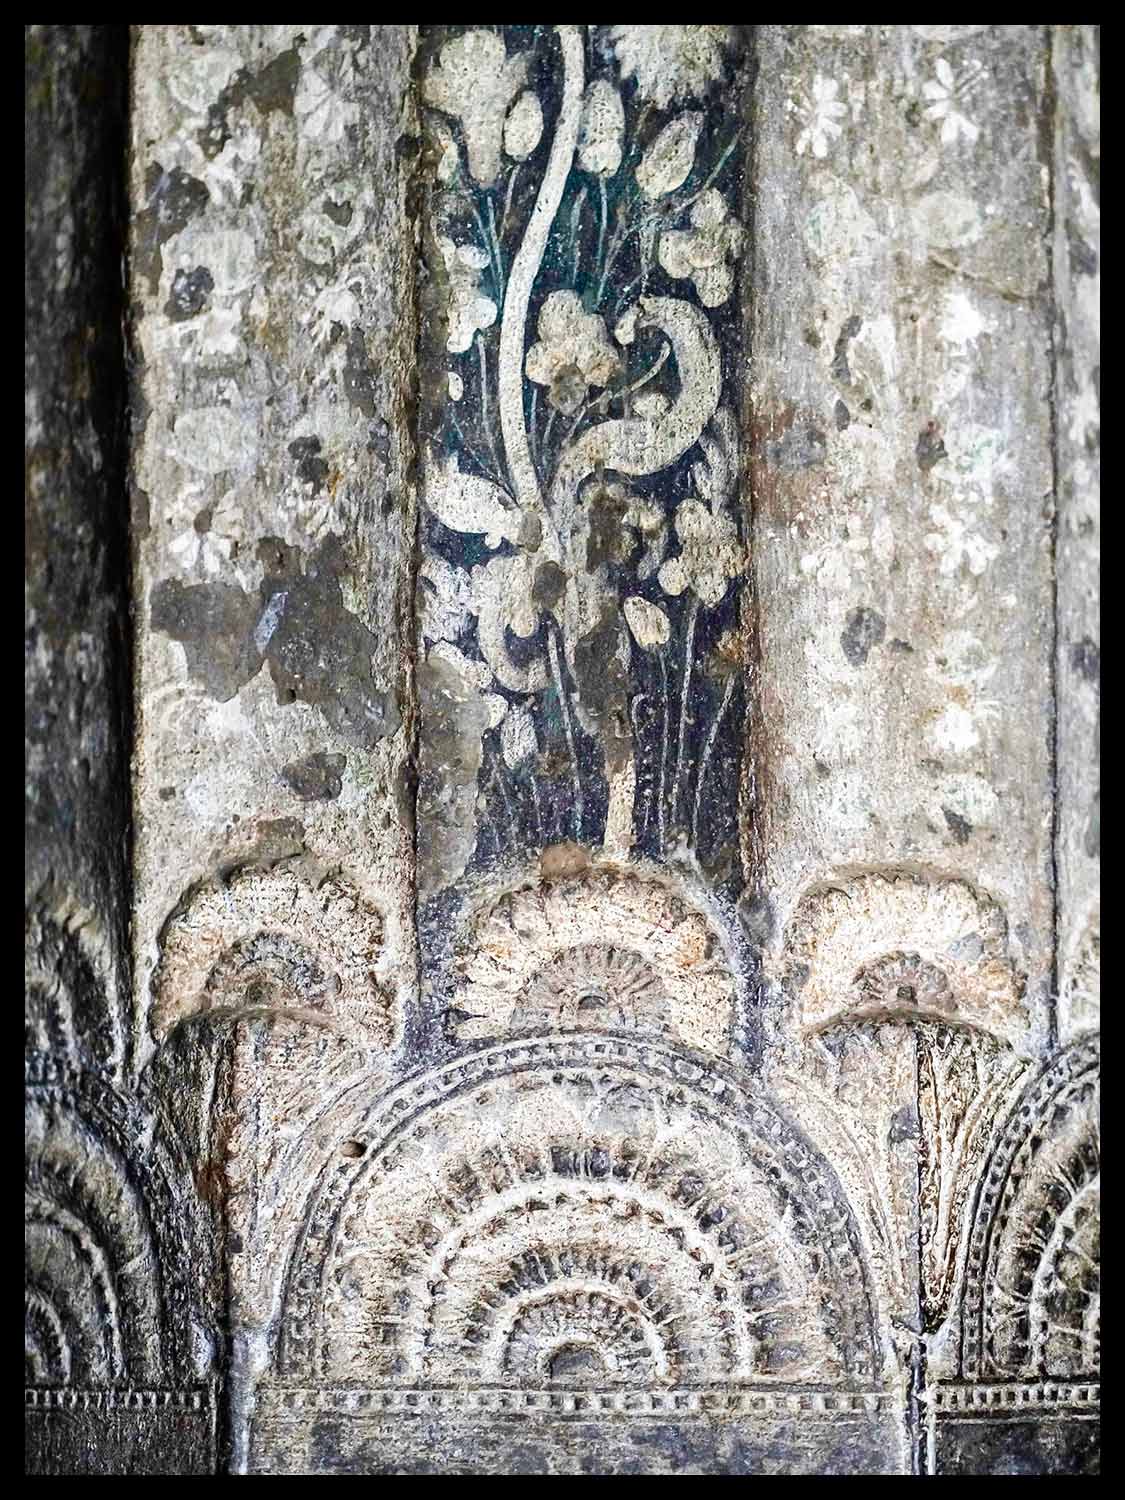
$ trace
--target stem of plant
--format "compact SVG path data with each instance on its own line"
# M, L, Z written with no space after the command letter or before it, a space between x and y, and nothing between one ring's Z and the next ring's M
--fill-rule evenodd
M575 841L581 843L584 816L584 802L579 775L576 748L560 658L557 634L548 627L548 647L551 666L556 682L567 741L572 764L572 773L575 792Z

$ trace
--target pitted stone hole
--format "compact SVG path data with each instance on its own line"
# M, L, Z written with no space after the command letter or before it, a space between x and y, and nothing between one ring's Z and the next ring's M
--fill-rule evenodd
M341 1154L345 1157L354 1159L359 1158L365 1155L367 1149L365 1144L357 1140L352 1139L344 1142L340 1148Z
M600 1353L593 1345L579 1344L567 1344L560 1347L547 1361L547 1372L550 1383L559 1385L584 1387L599 1384L604 1380L606 1373L605 1365Z
M602 992L596 989L587 989L578 995L577 1006L579 1012L590 1012L606 1008L608 1004L608 997Z

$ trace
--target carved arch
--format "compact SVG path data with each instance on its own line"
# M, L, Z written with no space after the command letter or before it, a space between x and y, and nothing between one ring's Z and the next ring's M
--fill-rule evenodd
M1024 982L1009 954L1007 920L999 904L961 879L893 872L853 875L806 890L786 927L784 955L775 968L787 991L796 998L802 1027L813 1031L844 1018L915 1017L972 1025L1008 1041L1017 1041L1027 1025L1022 1000Z
M376 1102L353 1132L358 1159L333 1162L318 1182L287 1279L276 1373L286 1383L495 1383L514 1358L545 1371L562 1350L593 1350L590 1378L608 1381L869 1380L882 1369L882 1345L855 1219L835 1175L780 1110L712 1061L618 1034L574 1033L504 1042L419 1076Z
M192 1015L218 1009L251 1015L287 1010L307 1021L335 1026L371 1047L388 1048L395 1039L395 1021L391 1000L376 978L382 951L383 922L380 916L343 877L330 877L315 885L290 869L261 870L246 867L220 883L191 890L160 934L161 958L153 979L153 1031L162 1040L177 1023Z
M207 1372L197 1340L214 1347L216 1315L206 1298L210 1289L208 1240L185 1209L184 1183L176 1190L163 1144L153 1136L152 1122L100 1078L36 1055L29 1062L25 1133L25 1256L26 1268L25 1343L29 1380L52 1385L66 1383L96 1388L193 1384Z
M94 912L64 901L60 895L46 910L33 904L25 913L25 1051L48 1052L83 1067L115 1069L123 1062L125 1022L115 976L115 967L102 924Z
M1100 1153L1100 1038L1094 1034L1067 1048L1027 1087L1001 1127L977 1188L963 1302L962 1355L964 1372L973 1378L1095 1375L1100 1352L1100 1258L1099 1235Z

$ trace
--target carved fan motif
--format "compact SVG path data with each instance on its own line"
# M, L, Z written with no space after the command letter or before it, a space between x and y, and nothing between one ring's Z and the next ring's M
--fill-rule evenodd
M370 1045L389 1045L394 1031L390 1000L375 980L382 949L382 919L345 880L335 876L316 887L285 868L268 871L247 869L233 874L222 887L202 887L168 923L162 935L161 961L154 977L153 1028L159 1038L187 1015L217 1009L235 1012L286 1010L329 1021Z
M692 910L666 884L631 871L605 870L509 892L473 918L460 944L457 1036L462 1040L534 1029L628 1029L671 1038L715 1052L725 1051L729 1041L734 985L718 932L701 912Z
M459 1061L447 1082L431 1074L384 1100L356 1136L359 1158L331 1170L316 1194L305 1259L292 1267L282 1359L285 1372L302 1379L496 1385L518 1373L521 1382L671 1385L772 1378L790 1380L868 1378L880 1362L863 1266L849 1209L832 1176L772 1105L689 1063L683 1052L603 1034L576 1033L548 1040L512 1041Z
M976 1026L1012 1041L1025 1029L1021 984L1008 950L1006 918L997 904L962 881L902 876L865 875L805 894L787 927L785 953L773 966L789 992L798 999L802 1022L808 1027L825 1026L843 1015L920 1014Z
M560 953L542 967L525 988L512 1011L512 1031L553 1028L632 1029L658 1035L672 1029L667 1018L672 1004L660 977L638 952L605 944L583 944Z

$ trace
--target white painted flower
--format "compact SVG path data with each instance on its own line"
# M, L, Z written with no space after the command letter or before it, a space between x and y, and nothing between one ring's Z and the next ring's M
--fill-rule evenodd
M168 545L168 551L185 571L206 578L216 577L223 573L231 555L231 545L229 539L213 533L209 530L199 531L194 526L176 535Z
M675 191L688 178L693 166L704 116L699 112L689 111L680 115L663 128L646 150L636 170L636 180L643 194L651 200Z
M743 571L745 560L733 519L722 512L715 514L698 499L689 496L676 510L675 528L681 549L679 554L664 564L659 571L659 583L666 593L677 597L687 589L694 591L702 604L712 607L722 601L731 580Z
M490 327L496 320L498 310L495 301L481 293L479 287L480 273L489 263L488 253L472 244L457 245L448 237L438 236L438 245L446 268L449 300L448 310L449 330L446 346L449 353L463 353L471 347L476 331Z
M300 69L293 104L294 112L300 122L302 137L314 141L322 147L337 147L360 116L359 105L346 99L314 68L305 66Z
M629 596L624 603L624 613L631 632L638 646L647 651L665 645L670 638L670 623L667 615L660 607L639 596Z
M447 377L447 384L449 397L453 401L459 401L463 398L464 392L464 385L462 377L457 372L449 371Z
M488 547L497 547L504 541L517 542L525 530L524 515L513 499L492 482L477 475L461 472L458 458L455 452L442 460L433 457L427 467L424 502L443 525L462 534L484 535Z
M942 122L941 140L944 145L953 145L961 136L972 145L979 138L979 127L957 108L958 102L968 97L978 86L985 72L979 63L971 63L960 71L956 80L949 62L944 58L939 58L935 65L936 79L923 84L923 94L932 101L924 113L927 119Z
M948 474L958 483L990 500L999 482L1013 472L1013 461L1000 429L980 423L962 420L951 424L945 434L948 462Z
M573 290L550 293L540 311L537 325L539 340L527 353L525 368L528 379L549 388L548 401L564 414L574 414L582 404L591 386L605 387L621 367L620 357L609 341L604 320L600 315L585 312L580 297Z
M169 544L168 550L184 570L199 577L212 578L227 574L238 547L246 539L242 522L245 510L234 490L223 495L218 504L199 509L191 526L178 533Z
M375 284L375 277L366 265L352 265L345 268L344 272L324 286L313 301L310 323L314 341L319 345L330 345L338 339L342 331L362 322L365 297L370 294Z
M541 663L520 666L511 658L505 634L509 630L523 640L535 634L544 610L556 612L566 591L563 571L542 551L543 525L535 513L522 509L500 486L479 476L461 472L456 454L441 459L431 452L426 462L425 505L446 527L466 535L482 535L490 548L509 542L515 550L494 556L470 570L467 593L460 587L464 574L444 567L423 575L431 597L424 601L423 628L450 639L464 628L466 610L478 617L477 642L487 669L501 685L518 692L537 691L547 680Z
M597 79L588 88L584 99L578 149L578 162L583 170L602 177L609 177L616 173L621 163L625 122L623 105L619 91L606 79Z
M611 37L624 79L635 77L638 94L662 110L680 99L699 98L723 75L724 51L732 42L732 27L716 25L629 25L611 27Z
M973 576L981 576L999 553L999 548L969 530L962 519L945 506L935 505L930 508L930 518L937 529L923 536L924 546L935 556L940 573L946 577L957 573L964 564Z
M519 97L509 113L505 122L503 136L504 150L513 160L522 161L527 159L537 147L542 136L544 122L542 108L537 93L526 91Z
M510 106L525 84L529 58L527 52L508 58L504 40L489 30L472 30L447 42L441 49L437 63L430 70L422 87L425 102L460 121L465 137L470 175L482 186L491 186L500 171L505 118Z
M813 80L809 94L801 97L790 106L802 118L803 126L797 137L796 150L800 157L810 150L816 159L824 159L827 154L830 140L840 136L843 128L837 118L847 113L847 105L837 98L839 83L817 73Z
M742 250L744 238L743 227L730 218L727 204L721 193L712 188L703 193L693 205L690 215L691 231L668 230L660 235L658 250L658 261L668 274L676 279L691 278L703 305L710 308L719 306L730 297L734 282L734 262Z
M544 611L560 618L566 581L562 571L534 546L520 547L508 554L499 554L471 569L471 585L474 610L478 617L477 638L482 657L498 683L516 692L536 691L546 683L542 661L520 666L512 657L505 634L509 631L524 641L537 633Z
M974 299L962 290L954 290L947 295L937 336L960 353L965 353L980 336L991 329L991 323L984 318Z
M422 634L429 641L456 641L466 628L472 611L472 599L468 576L463 569L454 567L437 553L426 554L419 570L419 591Z

